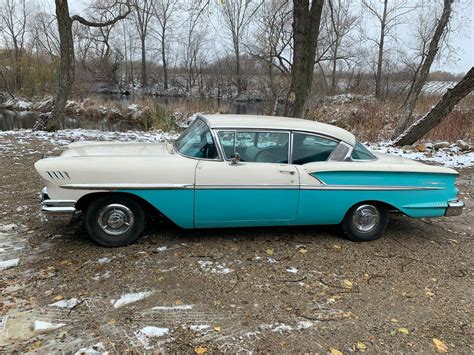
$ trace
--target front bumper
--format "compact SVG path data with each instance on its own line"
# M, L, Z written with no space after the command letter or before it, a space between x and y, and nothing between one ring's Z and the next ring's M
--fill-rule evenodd
M73 215L76 211L75 207L76 201L72 200L54 200L49 198L48 192L45 186L41 192L41 200L40 204L42 212L48 214L52 213L56 214L60 214Z
M464 208L464 202L462 201L457 200L453 201L449 201L448 203L448 206L445 212L445 216L457 216L462 214L463 206Z

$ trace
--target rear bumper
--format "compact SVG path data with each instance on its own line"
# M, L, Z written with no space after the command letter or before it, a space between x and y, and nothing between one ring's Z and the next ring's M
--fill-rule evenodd
M464 208L464 202L462 201L457 200L453 201L449 201L448 203L448 206L445 212L445 216L457 216L462 214L463 206Z
M54 200L49 198L48 192L45 186L41 192L41 200L40 204L41 210L44 214L58 214L73 215L76 211L75 207L76 201L72 200Z

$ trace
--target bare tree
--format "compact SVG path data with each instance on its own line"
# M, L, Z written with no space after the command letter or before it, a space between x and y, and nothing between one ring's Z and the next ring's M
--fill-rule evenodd
M311 2L308 0L293 0L293 52L292 75L291 89L288 97L294 101L290 114L293 117L304 117L306 101L311 90L317 45L324 2L324 0L314 0ZM288 114L288 104L285 113Z
M189 93L199 76L200 67L205 61L205 57L204 48L207 41L206 30L208 26L208 21L203 20L203 14L209 3L202 4L199 2L192 1L190 6L183 9L187 13L188 17L183 24L184 32L180 42L182 46L182 62L187 72L186 81L186 89ZM200 90L202 90L202 82L199 83Z
M130 0L133 7L133 17L140 41L141 49L141 83L142 87L146 87L148 84L146 56L146 41L148 36L149 30L149 26L152 18L153 0Z
M456 86L448 90L441 99L431 111L417 121L396 139L394 140L393 144L399 146L413 144L441 122L452 110L456 106L458 102L474 90L474 67L471 68Z
M224 25L229 34L231 42L234 58L234 72L236 79L237 90L239 95L243 92L244 88L242 77L241 63L242 45L244 39L254 15L258 10L262 4L261 0L256 1L242 0L229 0L222 3L220 7Z
M168 81L168 70L167 49L169 45L169 33L171 28L172 22L172 17L177 9L177 0L155 0L153 3L153 12L157 20L159 27L157 31L156 31L160 45L161 51L161 57L163 68L163 75L164 89L167 90L169 86Z
M415 9L414 7L408 5L408 0L396 1L390 6L388 0L383 0L383 7L380 9L374 0L362 0L363 7L375 18L379 27L379 34L378 38L370 38L377 46L377 53L378 51L375 78L375 97L378 99L382 99L383 95L382 88L382 78L384 74L384 69L383 69L385 49L387 36L389 36L396 26L400 24L404 16Z
M426 81L432 64L438 52L441 40L447 29L451 13L451 6L452 0L444 0L443 12L437 22L428 46L426 54L423 55L421 59L421 64L419 68L415 73L415 80L407 98L403 114L402 115L398 122L392 137L393 140L400 135L406 127L412 115L416 105L417 100Z
M5 42L12 45L14 72L14 86L15 90L21 89L22 83L22 65L21 61L25 48L27 29L27 23L29 14L29 10L27 5L26 0L3 0L0 4L0 20L3 24L3 28L2 32Z
M337 90L337 78L336 76L338 63L342 60L348 61L352 57L348 53L342 54L341 53L344 48L345 50L343 41L356 24L357 17L351 14L350 9L350 2L346 0L328 0L328 6L330 14L330 29L329 33L330 37L331 59L331 93L335 94Z
M292 12L291 3L287 0L271 0L263 3L256 20L255 26L256 28L252 43L247 46L250 54L265 65L268 85L273 101L271 114L276 114L277 105L279 97L288 90L286 82L289 82L291 65L290 59L291 55L291 44L292 40L291 19Z
M118 21L125 18L130 13L131 9L129 2L123 3L118 1L114 4L119 8L119 14L108 20L101 22L90 21L79 15L70 16L68 2L67 0L55 0L56 8L56 13L60 42L60 56L59 81L58 90L55 103L50 119L46 122L41 123L39 122L34 126L39 129L42 124L46 124L46 129L51 130L55 130L59 129L64 112L67 100L70 95L75 75L74 43L73 42L72 25L75 20L85 26L96 27L109 26L114 24Z

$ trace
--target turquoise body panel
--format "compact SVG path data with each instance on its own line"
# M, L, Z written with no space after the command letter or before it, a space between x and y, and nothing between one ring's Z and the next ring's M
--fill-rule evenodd
M275 225L286 225L291 223L295 219L298 209L299 189L263 189L259 190L253 189L197 189L195 193L195 224L196 228L211 227L252 226Z
M149 202L153 206L158 209L161 213L172 221L177 225L183 228L194 228L194 189L174 189L152 190L137 190L120 190L119 192L129 193L137 196Z
M332 171L312 174L332 189L304 189L208 189L142 190L124 190L120 191L139 196L157 208L160 212L182 228L195 228L296 225L327 224L339 224L349 209L355 204L365 201L376 201L388 204L411 217L443 217L449 200L456 200L458 191L454 184L456 175L451 174L375 172ZM389 190L382 187L433 188L435 189ZM354 186L361 186L361 190L354 189Z

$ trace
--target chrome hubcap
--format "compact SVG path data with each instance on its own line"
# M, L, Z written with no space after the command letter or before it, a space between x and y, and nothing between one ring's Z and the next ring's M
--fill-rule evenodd
M353 217L353 223L356 229L362 232L368 233L375 229L379 225L380 221L380 214L378 210L375 206L369 205L361 205L355 210Z
M123 234L127 232L133 227L134 221L134 216L131 210L127 207L123 205L119 204L111 204L102 208L99 212L97 220L100 227L105 233L110 235L115 236Z

